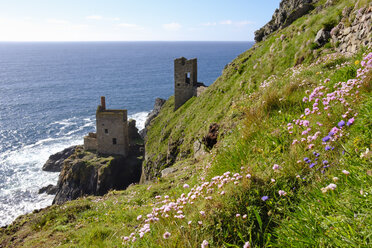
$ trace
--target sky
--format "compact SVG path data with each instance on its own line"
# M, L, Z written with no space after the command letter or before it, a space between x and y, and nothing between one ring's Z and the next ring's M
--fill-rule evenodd
M254 32L268 22L275 10L279 5L280 0L0 0L0 41L254 41Z

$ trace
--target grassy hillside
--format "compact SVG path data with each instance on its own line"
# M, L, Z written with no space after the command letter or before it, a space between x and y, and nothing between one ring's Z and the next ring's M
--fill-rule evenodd
M355 1L338 1L332 6L302 17L287 28L273 34L265 41L257 44L228 65L221 76L201 97L191 99L174 113L172 96L165 104L159 116L152 122L146 146L147 158L145 170L155 179L144 184L131 186L126 191L113 191L103 197L88 197L55 206L20 217L15 223L1 230L0 243L5 247L241 247L329 247L368 247L371 239L372 148L372 103L371 92L372 70L372 51L366 48L352 56L334 53L330 45L316 49L310 45L317 31L324 25L338 19L344 6L354 6ZM197 159L193 155L193 144L206 134L209 126L214 121L221 126L219 142L213 149ZM160 170L169 166L174 167L174 172L164 177L159 177Z

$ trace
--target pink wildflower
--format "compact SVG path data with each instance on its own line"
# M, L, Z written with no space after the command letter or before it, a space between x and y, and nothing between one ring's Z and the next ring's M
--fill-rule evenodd
M296 139L294 139L292 143L292 145L293 145L297 143L298 143L300 142Z
M171 235L169 232L165 232L163 235L164 240L165 239L168 239Z
M345 170L343 170L342 173L346 175L349 175L351 173L349 171Z
M241 216L240 214L236 214L236 218L237 218Z
M331 190L335 190L337 186L338 185L332 183L328 185L327 188Z
M251 246L250 247L250 242L248 241L244 244L243 248L250 248Z
M274 164L272 168L273 170L277 170L281 168L280 167L278 164Z
M285 192L286 191L281 190L280 189L278 193L280 196L284 196L288 194Z
M202 245L201 243L201 248L205 248L209 246L209 242L207 240L203 240Z
M187 184L185 184L184 183L183 188L186 188L184 189L191 187Z

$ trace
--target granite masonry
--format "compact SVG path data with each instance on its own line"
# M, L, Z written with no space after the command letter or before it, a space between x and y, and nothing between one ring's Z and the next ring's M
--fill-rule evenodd
M174 110L176 110L184 104L188 100L192 97L200 95L206 87L203 83L197 83L197 60L196 58L188 60L183 57L174 60L174 69L175 91L175 103Z
M101 105L98 106L96 113L96 133L90 133L84 137L84 146L85 150L90 151L95 151L99 154L108 155L121 155L125 157L128 155L129 147L128 128L127 113L127 109L118 110L114 110L106 109L105 97L101 97Z

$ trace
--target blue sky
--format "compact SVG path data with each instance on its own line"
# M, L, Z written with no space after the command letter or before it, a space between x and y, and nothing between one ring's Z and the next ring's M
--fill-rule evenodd
M280 0L171 0L0 0L0 41L252 41L254 37L254 32L270 20L274 11L279 5Z

